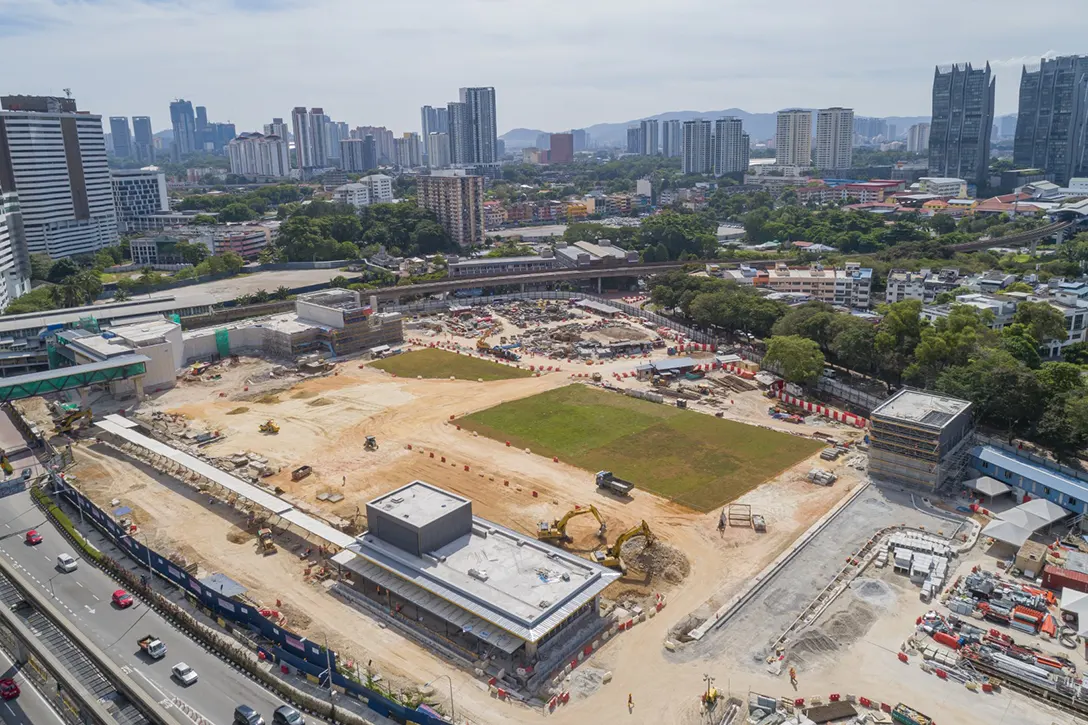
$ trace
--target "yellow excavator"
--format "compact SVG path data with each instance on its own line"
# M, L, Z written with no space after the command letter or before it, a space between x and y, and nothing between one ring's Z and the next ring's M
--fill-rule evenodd
M273 540L273 534L271 528L261 528L258 532L258 538L261 551L265 556L276 552L277 548Z
M277 423L274 420L270 419L264 423L259 425L259 432L269 434L278 434L280 429Z
M90 409L65 412L62 416L55 418L55 432L59 434L64 434L69 433L79 428L81 420L86 420L89 426L93 418L93 414Z
M644 519L639 525L621 534L611 547L593 552L593 559L597 564L617 569L626 574L627 568L621 557L621 551L624 544L629 540L637 536L645 536L646 548L654 544L655 537Z
M599 538L604 538L606 530L606 525L598 510L591 504L587 507L578 507L568 512L562 517L551 522L543 521L538 523L538 538L548 541L555 541L559 543L566 543L572 541L571 537L566 534L566 527L570 520L581 515L590 514L597 520L600 525L597 533Z
M492 347L487 337L482 337L476 340L476 348L478 352L486 353L490 351Z

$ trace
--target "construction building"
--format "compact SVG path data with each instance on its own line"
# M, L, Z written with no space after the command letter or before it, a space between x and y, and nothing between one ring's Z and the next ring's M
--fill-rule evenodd
M222 327L193 330L184 333L185 359L189 361L210 359L245 352L269 355L273 357L289 359L313 352L325 352L334 356L349 355L366 349L403 341L403 327L400 313L378 313L373 299L368 306L361 303L359 292L337 288L300 295L297 299L295 312L239 321Z
M966 401L917 390L903 390L876 408L871 415L869 474L874 479L915 486L926 489L936 489L948 482L958 482L967 463L973 439L972 404Z
M472 501L417 480L366 504L367 531L332 560L351 572L352 601L380 616L391 616L445 649L471 661L488 661L487 668L500 668L524 685L536 671L545 675L561 661L567 661L588 640L596 636L607 622L600 614L600 593L621 575L588 560L472 515Z

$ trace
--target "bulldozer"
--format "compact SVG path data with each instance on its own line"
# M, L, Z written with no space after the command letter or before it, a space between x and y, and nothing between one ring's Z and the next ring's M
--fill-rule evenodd
M371 451L375 451L379 449L378 443L375 436L366 436L364 446L364 450Z
M621 551L623 546L628 540L637 536L643 536L646 540L646 548L654 544L655 537L644 519L640 524L621 534L611 547L593 552L593 560L598 564L612 568L619 569L622 573L626 573L627 568L621 557Z
M600 524L597 534L599 538L604 538L607 526L596 507L592 505L587 507L579 507L567 512L564 516L551 522L541 521L538 525L538 538L547 541L554 541L558 543L567 543L573 540L566 532L567 525L572 518L590 513Z
M274 420L270 419L259 425L259 430L261 433L272 434L278 434L280 429L277 423Z
M265 555L273 554L277 551L277 547L272 538L272 530L269 528L262 528L258 530L258 536L261 552Z

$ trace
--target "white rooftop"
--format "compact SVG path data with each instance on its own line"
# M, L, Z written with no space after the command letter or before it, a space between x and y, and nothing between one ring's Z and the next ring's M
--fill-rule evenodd
M926 392L911 390L903 390L873 411L871 418L888 418L940 428L971 406L971 402Z
M415 527L420 528L443 517L449 512L471 502L467 499L420 481L414 481L409 484L373 500L368 504Z

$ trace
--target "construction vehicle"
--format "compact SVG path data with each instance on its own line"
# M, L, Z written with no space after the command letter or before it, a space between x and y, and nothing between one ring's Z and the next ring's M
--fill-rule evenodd
M151 659L161 659L167 654L167 647L159 638L151 634L148 634L138 640L138 644L141 650L147 654Z
M91 409L82 410L78 404L52 402L51 411L56 434L63 434L69 433L78 428L81 421L86 419L88 426L94 417Z
M279 434L280 429L277 423L274 420L270 419L259 425L259 432L269 434Z
M376 451L379 447L375 436L366 436L364 446L364 450L371 451Z
M486 353L490 352L492 346L486 337L482 337L476 340L476 348L478 352Z
M927 716L900 702L892 709L891 714L892 720L903 725L931 725L933 721Z
M270 528L262 528L258 530L258 539L260 544L261 550L264 555L275 553L277 549L276 545L272 539L273 533Z
M14 469L9 460L7 454L0 454L0 469L2 469L5 475L8 476L12 474Z
M654 544L655 537L644 519L636 526L620 535L610 547L593 552L593 559L597 564L617 569L626 574L627 568L621 557L622 546L629 540L637 536L645 536L646 548Z
M602 377L601 373L597 372L593 372L591 378L592 376L592 381L598 383L602 382Z
M598 488L604 489L620 496L630 496L632 490L636 487L633 483L617 477L610 471L599 471L596 475L596 484Z
M766 523L764 517L758 514L753 514L751 517L752 526L755 531L761 533L766 532Z
M548 541L556 541L560 543L567 543L573 540L566 532L566 528L570 520L581 515L590 514L597 520L600 525L597 534L599 538L604 538L606 530L606 525L600 513L593 505L586 507L578 507L569 511L562 517L551 522L541 521L538 525L538 538Z

